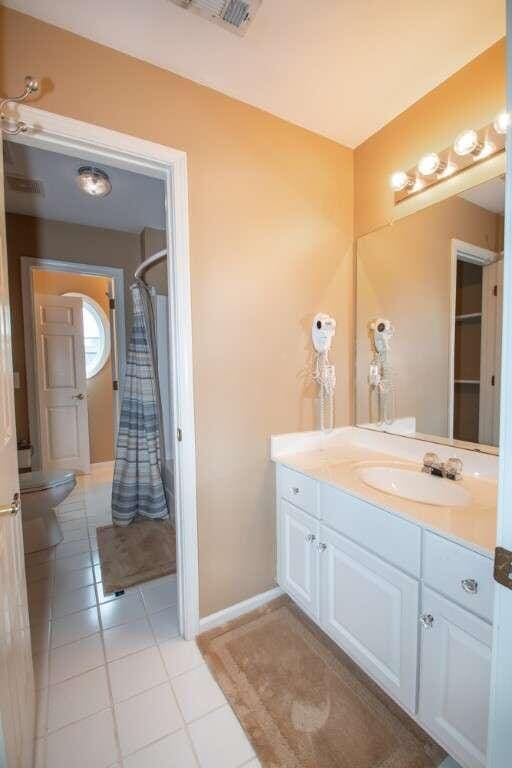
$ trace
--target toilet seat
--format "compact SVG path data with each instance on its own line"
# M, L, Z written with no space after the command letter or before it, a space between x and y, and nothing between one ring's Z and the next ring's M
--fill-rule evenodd
M36 471L19 474L20 492L25 492L40 491L56 487L63 484L71 482L75 479L75 473L72 471L59 471Z

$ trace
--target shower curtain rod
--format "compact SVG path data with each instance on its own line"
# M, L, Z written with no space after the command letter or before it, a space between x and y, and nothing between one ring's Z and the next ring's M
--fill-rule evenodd
M163 249L145 259L135 271L135 278L142 278L142 275L148 267L157 262L161 260L167 256L167 249Z

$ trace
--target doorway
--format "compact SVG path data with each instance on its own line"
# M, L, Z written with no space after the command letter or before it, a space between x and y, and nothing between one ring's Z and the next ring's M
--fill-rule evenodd
M21 105L18 113L29 127L37 123L37 129L13 138L13 143L55 152L95 164L103 164L163 182L166 200L165 219L167 234L167 250L169 254L167 284L169 288L168 327L172 368L170 372L173 421L175 426L172 438L174 453L174 492L176 512L176 530L178 609L181 634L188 639L196 635L199 624L197 546L194 401L193 402L189 259L188 246L187 174L185 153L112 131ZM122 383L122 373L120 365L120 379Z
M80 355L85 359L84 371L72 377L76 384L71 395L76 409L80 409L88 415L82 427L88 433L75 445L84 445L85 454L76 459L73 454L68 463L71 468L80 467L82 472L88 472L89 465L113 462L119 415L119 400L121 381L126 365L126 335L124 289L125 277L122 269L100 265L21 257L21 280L23 300L25 368L27 381L28 425L30 435L31 465L33 469L57 469L66 466L65 451L56 458L42 455L41 448L60 442L41 441L39 425L42 411L40 382L43 373L36 363L38 358L37 341L43 337L36 330L38 312L34 311L36 296L40 306L42 296L66 296L81 300L82 326L83 331ZM60 348L65 343L62 337L57 337ZM74 423L79 424L79 420L72 414ZM54 340L55 353L60 351ZM61 355L53 361L64 359Z
M503 283L503 254L455 239L452 242L451 271L449 393L449 438L457 440L497 447L499 440L499 427L502 303Z

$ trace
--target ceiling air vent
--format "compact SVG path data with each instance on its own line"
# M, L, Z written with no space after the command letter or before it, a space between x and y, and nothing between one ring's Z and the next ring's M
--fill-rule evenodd
M189 10L239 35L244 35L257 10L261 4L262 0L169 0L184 9Z
M44 189L43 182L40 180L24 177L11 175L6 175L5 179L8 190L13 192L37 195L44 196Z

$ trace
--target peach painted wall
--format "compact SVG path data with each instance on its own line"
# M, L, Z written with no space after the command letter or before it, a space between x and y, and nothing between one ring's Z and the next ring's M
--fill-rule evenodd
M353 153L348 149L228 97L163 70L5 8L0 11L2 63L1 93L17 92L27 71L46 78L45 87L35 106L187 151L189 174L194 375L197 432L200 604L202 616L273 587L275 571L275 519L273 471L269 456L269 434L312 428L314 387L306 370L310 347L309 332L312 315L320 310L337 315L338 325L333 361L338 365L337 424L350 423L350 401L353 280L352 266L353 214Z
M360 236L396 218L414 211L496 174L492 163L480 165L478 174L465 173L435 188L433 192L425 192L412 198L410 202L394 207L392 191L389 187L389 177L393 171L400 169L407 170L415 166L421 156L430 151L440 151L450 146L458 133L466 127L480 128L490 122L505 105L506 48L504 39L494 45L381 129L356 149L354 155L355 235Z

